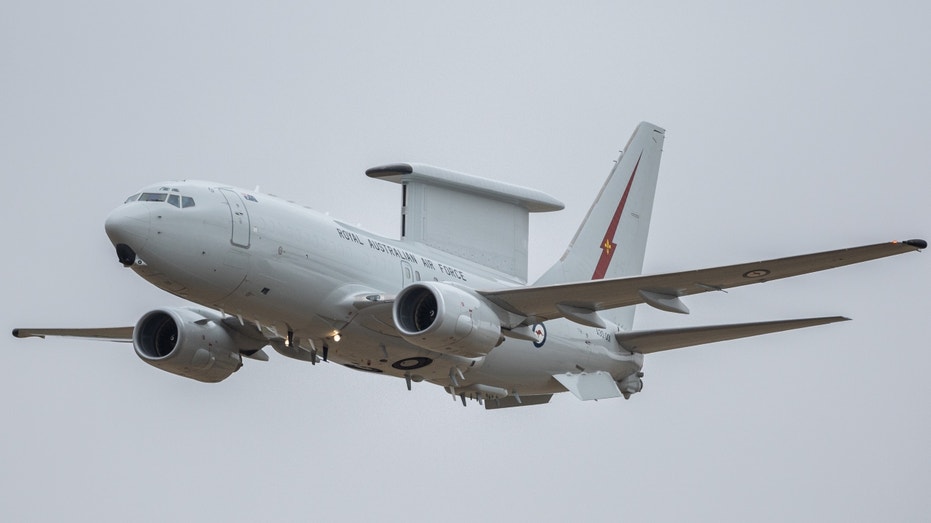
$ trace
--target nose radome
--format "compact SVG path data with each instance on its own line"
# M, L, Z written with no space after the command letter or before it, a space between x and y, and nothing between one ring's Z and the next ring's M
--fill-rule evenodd
M135 253L143 249L147 241L150 227L150 205L142 202L131 202L114 209L107 217L104 224L105 230L113 245L117 247L117 252L120 262L127 266L127 261L132 262L128 253L133 253L132 258L135 259Z

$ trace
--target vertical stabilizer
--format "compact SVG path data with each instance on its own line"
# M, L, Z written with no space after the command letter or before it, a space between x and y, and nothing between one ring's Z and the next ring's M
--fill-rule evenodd
M665 131L661 128L643 121L636 129L563 256L534 285L543 285L639 275L642 269ZM599 313L629 330L633 324L634 308L629 307Z

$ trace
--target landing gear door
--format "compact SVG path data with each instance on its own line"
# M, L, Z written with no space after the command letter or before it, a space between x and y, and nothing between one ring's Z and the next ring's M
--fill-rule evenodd
M220 189L221 193L225 198L229 204L232 224L231 239L232 244L240 247L247 248L250 246L251 231L250 219L242 198L238 193L230 189Z

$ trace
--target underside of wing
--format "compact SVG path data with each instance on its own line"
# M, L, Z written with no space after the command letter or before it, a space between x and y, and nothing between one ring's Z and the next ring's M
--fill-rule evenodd
M357 308L358 312L354 320L358 324L371 330L385 335L399 338L400 335L394 323L392 312L393 299L387 299L362 308Z
M44 338L48 336L86 338L106 341L125 342L132 342L134 327L116 327L114 328L76 328L72 329L60 328L41 329L23 328L13 329L12 336L20 338L35 337Z
M928 245L922 240L910 240L903 242L892 242L743 264L671 273L554 285L487 291L482 291L481 295L508 311L537 321L567 317L589 325L585 313L645 303L667 311L687 313L688 309L679 301L679 297L775 280L920 250Z
M722 341L730 340L814 326L849 320L849 318L836 316L828 317L725 325L691 327L672 329L623 332L615 334L618 343L628 351L645 354Z

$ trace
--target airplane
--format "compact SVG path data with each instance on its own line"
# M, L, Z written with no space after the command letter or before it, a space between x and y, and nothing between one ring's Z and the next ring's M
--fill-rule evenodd
M401 185L401 237L386 238L269 194L206 181L166 181L143 188L110 213L104 225L120 263L152 284L200 306L157 308L143 315L134 326L111 328L17 328L13 337L80 337L132 343L138 357L155 368L203 382L221 382L242 367L244 358L268 362L267 345L283 356L311 363L332 362L358 371L403 378L409 391L418 382L434 383L465 405L469 398L490 409L546 404L557 393L568 391L583 401L632 396L642 390L645 354L849 320L840 316L638 331L633 329L636 305L645 304L671 313L688 314L683 297L789 277L924 249L925 240L896 241L770 260L655 275L641 274L666 130L644 121L636 128L562 257L532 283L527 282L529 214L562 210L564 204L543 192L422 164L398 163L367 169L368 177Z

